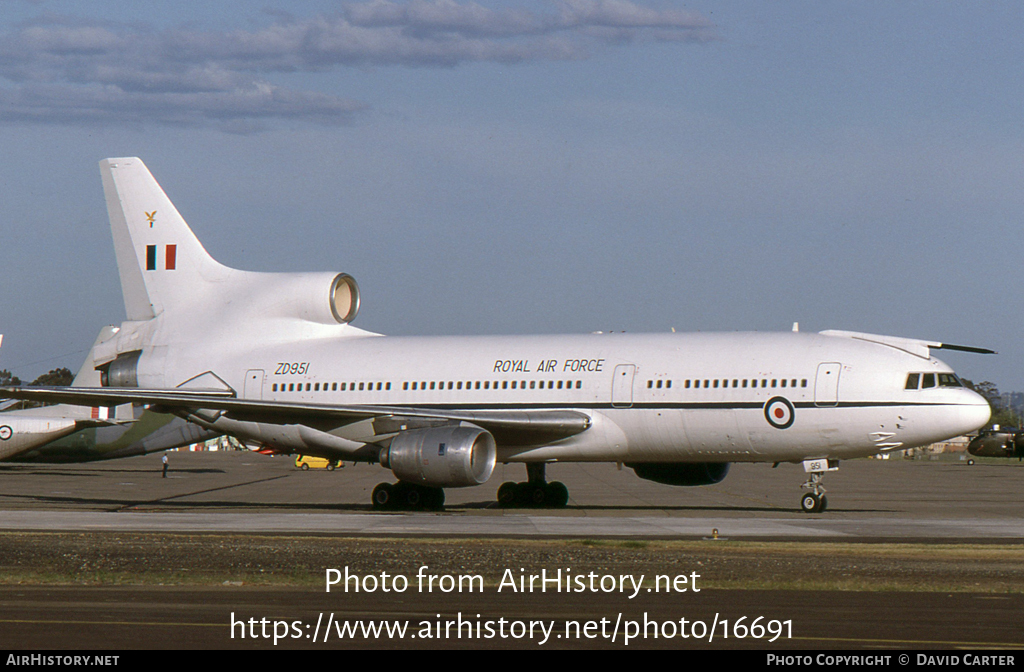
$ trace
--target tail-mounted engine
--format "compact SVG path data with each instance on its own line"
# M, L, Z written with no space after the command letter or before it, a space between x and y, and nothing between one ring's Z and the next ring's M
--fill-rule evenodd
M635 463L626 465L633 469L638 477L659 483L677 486L694 486L716 484L723 480L729 471L729 462L708 462L706 463Z
M400 480L416 484L439 487L459 487L480 485L487 481L493 471L496 460L496 444L491 434L479 428L456 426L446 426L402 432L393 439L389 447L381 453L380 461L383 466L390 468Z
M344 273L333 274L327 273L267 273L246 275L256 279L249 287L251 305L264 317L292 317L324 324L347 324L356 317L360 304L360 292L354 277Z

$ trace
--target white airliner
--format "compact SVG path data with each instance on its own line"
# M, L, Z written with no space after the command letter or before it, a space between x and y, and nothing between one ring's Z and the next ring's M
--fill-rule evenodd
M991 415L987 401L962 385L949 366L930 355L933 348L983 350L920 340L847 332L798 333L597 334L557 336L387 337L350 326L360 306L357 283L345 273L254 273L224 267L208 254L139 158L114 158L100 163L127 315L118 332L94 349L103 384L97 388L3 389L5 396L101 406L135 402L272 450L378 463L392 470L399 483L378 485L372 496L375 507L441 507L444 488L480 485L489 479L496 462L525 462L529 480L499 487L499 502L565 506L569 495L563 484L545 482L544 465L550 462L614 462L628 465L642 478L677 486L719 483L731 462L801 462L809 475L801 508L812 513L826 507L821 477L841 460L929 444L982 427Z

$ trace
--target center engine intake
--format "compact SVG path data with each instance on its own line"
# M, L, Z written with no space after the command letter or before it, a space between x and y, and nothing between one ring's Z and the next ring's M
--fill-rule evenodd
M380 461L383 466L390 468L400 480L416 484L439 487L460 487L480 485L486 482L492 474L496 460L496 442L491 434L479 428L456 426L444 426L403 432L393 439L390 446L381 453Z

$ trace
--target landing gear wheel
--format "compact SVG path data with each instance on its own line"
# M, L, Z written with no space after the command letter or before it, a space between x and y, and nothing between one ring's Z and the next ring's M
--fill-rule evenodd
M388 483L380 483L374 489L371 496L373 508L382 510L392 508L394 501L394 486Z
M505 482L498 488L497 495L497 501L499 505L504 508L508 508L515 505L517 497L517 488L518 484L514 482Z
M403 509L410 509L414 510L420 508L423 503L423 494L421 490L414 485L406 484L400 482L396 488L401 494L396 498L399 502Z
M543 507L552 508L563 508L567 505L569 497L568 489L563 483L555 481L547 482L545 476L545 463L526 463L528 479L526 482L504 482L498 489L496 498L499 507L506 508L522 507L539 508Z
M968 459L966 463L970 466L974 465L975 461L972 459Z
M818 513L824 509L823 501L827 501L823 496L819 497L818 495L811 493L807 493L801 499L801 507L804 512L809 513Z
M431 487L423 487L424 492L423 503L423 507L428 510L435 511L440 511L444 510L445 494L443 488Z
M820 513L826 511L828 502L826 495L822 494L820 497L819 508L818 512Z
M563 508L567 505L569 496L568 489L563 483L555 481L547 484L545 502L550 508Z

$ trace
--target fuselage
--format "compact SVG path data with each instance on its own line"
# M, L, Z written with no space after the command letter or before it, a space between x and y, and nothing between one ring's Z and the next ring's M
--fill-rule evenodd
M888 345L849 338L805 333L594 334L561 336L383 337L339 326L353 335L314 337L242 348L236 343L189 344L176 352L172 344L159 359L138 361L141 387L169 388L210 370L245 398L345 406L362 405L444 409L499 410L561 409L581 411L591 417L592 426L580 434L546 445L498 445L499 461L615 461L622 462L797 461L816 458L845 459L928 444L978 428L989 419L989 406L981 396L959 385L954 375L944 376L945 384L907 390L908 374L952 374L950 367L933 357L922 357ZM359 424L331 428L334 435L360 441L373 437Z

